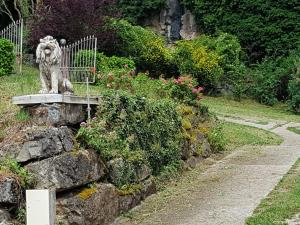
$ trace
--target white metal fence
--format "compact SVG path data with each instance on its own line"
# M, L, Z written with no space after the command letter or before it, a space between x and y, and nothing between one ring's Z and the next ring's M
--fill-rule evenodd
M23 50L23 27L24 27L23 23L23 19L17 21L12 23L2 30L0 32L0 38L2 38L6 39L10 41L14 44L14 50L16 57L16 72L20 73L22 72Z
M95 83L96 67L96 62L97 42L97 38L94 36L88 36L72 44L65 46L61 46L62 52L61 71L68 77L71 82L76 83Z

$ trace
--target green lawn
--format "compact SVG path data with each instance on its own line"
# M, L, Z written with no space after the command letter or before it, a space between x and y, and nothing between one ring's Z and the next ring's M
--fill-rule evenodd
M203 104L208 106L211 111L219 115L237 117L255 118L263 123L271 119L277 120L288 121L300 122L300 115L296 115L291 112L287 111L287 106L282 104L277 105L273 107L262 105L252 100L243 100L239 102L223 97L205 97L202 101Z
M296 214L300 213L300 161L299 159L293 167L272 192L264 199L251 217L247 220L246 225L287 225L286 220L291 218Z
M300 127L288 127L287 129L290 131L300 135Z
M257 146L266 145L278 145L282 143L283 139L277 135L271 132L256 128L248 126L241 125L228 122L225 122L223 126L224 134L226 140L228 144L228 148L230 149L246 145L253 145Z

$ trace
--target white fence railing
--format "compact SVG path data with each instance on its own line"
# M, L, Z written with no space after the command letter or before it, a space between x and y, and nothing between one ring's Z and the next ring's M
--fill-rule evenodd
M2 30L0 32L0 38L8 39L10 41L14 44L14 50L16 57L16 69L18 73L22 73L23 49L23 27L24 27L23 23L23 19L17 21L12 23Z
M76 83L95 83L96 67L96 62L97 42L97 38L94 36L88 36L72 44L65 46L61 46L62 52L61 71L68 77L71 82Z

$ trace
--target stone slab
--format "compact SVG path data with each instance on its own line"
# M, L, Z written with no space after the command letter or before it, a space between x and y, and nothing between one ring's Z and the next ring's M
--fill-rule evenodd
M35 95L16 96L12 98L12 103L16 105L26 106L27 105L45 104L58 103L76 104L80 104L87 105L88 101L87 97L76 96L72 95L52 94L37 94ZM98 105L99 101L99 97L90 97L90 105Z
M35 186L36 189L54 189L58 192L64 191L72 189L100 180L106 173L106 167L97 154L93 151L83 150L75 152L69 152L50 158L29 164L26 167L28 170L35 178L36 183Z

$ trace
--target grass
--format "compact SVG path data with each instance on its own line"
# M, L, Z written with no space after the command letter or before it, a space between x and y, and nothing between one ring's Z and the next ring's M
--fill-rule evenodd
M273 191L264 199L251 217L247 219L246 225L287 225L286 220L291 218L300 212L300 161L299 159L289 172L284 177Z
M296 115L291 112L287 111L287 106L283 104L279 104L273 107L262 105L252 100L243 100L239 102L225 97L205 97L202 101L203 104L209 107L210 111L211 111L219 115L237 117L243 117L257 119L265 124L269 119L276 120L287 121L300 122L300 116Z
M282 143L283 139L277 135L271 132L256 128L248 126L241 125L228 122L225 122L223 126L224 135L226 140L228 144L229 149L230 149L246 145L254 145L258 146L267 145L278 145Z
M288 130L295 133L300 135L300 127L288 127L287 130Z

